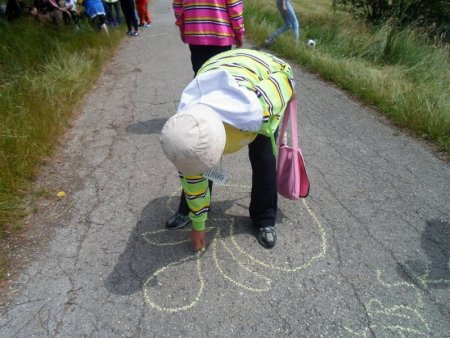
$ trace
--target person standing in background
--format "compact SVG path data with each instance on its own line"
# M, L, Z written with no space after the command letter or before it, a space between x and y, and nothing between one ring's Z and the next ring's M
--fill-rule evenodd
M121 24L120 5L119 0L104 0L105 8L107 12L107 19L108 23L114 26L120 25ZM113 14L113 9L115 13L115 15L113 15Z
M290 0L276 0L278 10L282 17L284 21L284 25L277 30L273 33L265 40L265 44L268 45L272 44L274 40L278 38L282 34L286 32L291 29L292 29L294 36L296 42L298 43L300 34L299 23L294 10L291 4Z
M66 24L70 24L72 22L74 23L77 29L79 29L79 18L80 16L79 11L77 5L77 1L75 0L64 0L64 7L70 14L70 16L65 16L64 18L66 22Z
M139 36L138 26L138 22L136 16L135 4L135 0L120 0L121 9L122 9L127 27L127 35L132 36ZM134 31L132 31L132 28L134 28Z
M188 43L191 54L191 61L194 77L206 61L212 57L223 52L231 50L234 44L239 49L243 44L245 31L243 15L243 0L173 0L173 8L176 20L176 24L179 28L182 42ZM189 209L184 192L182 191L180 197L180 202L177 212L167 220L166 225L167 229L176 229L181 228L190 223L189 214ZM212 181L209 181L209 193L212 194Z
M176 20L176 25L179 27L181 40L189 45L193 70L195 75L201 67L209 58L222 52L230 50L234 44L238 48L242 46L245 32L243 14L243 0L173 0L173 7Z
M106 14L104 6L102 0L84 0L83 3L87 14L91 20L91 22L95 29L100 30L108 34L108 29L106 25Z
M148 0L136 0L136 6L139 18L139 26L142 27L150 27L151 21L151 17L150 12L148 9Z

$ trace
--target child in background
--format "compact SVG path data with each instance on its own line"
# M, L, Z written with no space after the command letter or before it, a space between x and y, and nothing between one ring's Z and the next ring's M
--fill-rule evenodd
M139 17L140 22L139 25L141 27L150 27L151 21L151 17L150 12L148 9L148 0L136 0L136 4L137 10Z
M300 42L299 41L299 23L294 10L289 0L276 0L277 7L279 12L283 18L285 24L273 33L265 40L265 45L269 45L282 34L286 32L291 29L292 29L296 43Z
M77 4L76 0L64 0L64 8L70 13L70 17L65 17L66 23L67 24L73 22L78 29L79 27L79 13L77 8Z
M114 26L120 25L121 21L120 9L120 5L119 0L104 0L105 9L107 10L107 19L108 23ZM115 13L115 17L113 14L113 9Z
M234 44L238 48L242 46L245 32L244 26L243 9L243 0L173 0L173 8L176 20L176 25L179 27L181 40L188 45L191 53L191 61L194 73L196 74L203 64L210 58L222 52L230 50Z
M138 26L138 22L136 16L135 4L135 0L120 0L120 3L122 11L124 15L126 24L128 29L127 31L127 35L132 36L139 36ZM132 28L134 28L134 31L132 31Z
M101 0L84 0L84 2L83 3L87 14L91 20L95 28L104 32L108 34L108 29L106 25L106 15L105 10L103 4Z
M54 0L35 0L32 5L30 12L32 16L36 17L38 21L42 23L46 23L61 24L63 21L63 13L65 13L70 17L70 13L64 8L60 7L58 3Z

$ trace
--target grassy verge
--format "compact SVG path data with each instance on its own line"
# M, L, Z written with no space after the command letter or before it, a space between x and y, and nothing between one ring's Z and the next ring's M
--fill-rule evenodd
M20 226L20 220L24 213L23 198L29 191L32 180L37 173L37 169L44 158L51 155L58 138L63 134L77 105L85 94L93 85L101 72L102 66L111 56L123 36L123 31L112 31L109 36L94 31L85 21L79 30L75 30L73 26L42 26L33 21L25 20L10 24L0 19L1 42L0 47L0 238L13 234ZM0 247L0 280L4 278L7 264L6 254Z
M448 91L450 87L450 62L448 46L435 46L411 30L395 32L386 26L373 32L362 23L353 20L347 13L333 12L330 1L324 0L311 1L301 0L293 0L294 6L300 22L302 43L298 46L294 46L288 33L270 47L279 54L295 62L335 83L370 105L376 106L383 112L398 126L407 129L416 135L434 141L443 151L450 152L450 96ZM245 16L248 37L256 43L263 43L268 34L282 24L275 6L275 1L265 1L247 0ZM307 48L305 41L311 38L317 41L316 49Z

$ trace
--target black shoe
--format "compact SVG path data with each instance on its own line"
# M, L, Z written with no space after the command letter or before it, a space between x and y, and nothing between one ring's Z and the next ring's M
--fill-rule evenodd
M177 212L173 216L168 219L165 225L167 229L173 230L185 227L186 225L190 223L190 219L188 215L184 215Z
M261 245L265 247L266 248L271 248L275 246L277 239L275 228L274 226L265 226L267 227L263 227L259 228L258 233L258 239Z

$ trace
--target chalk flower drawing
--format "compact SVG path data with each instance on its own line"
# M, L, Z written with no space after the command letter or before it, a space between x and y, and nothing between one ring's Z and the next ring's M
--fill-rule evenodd
M396 299L396 297L391 298L395 299L394 304L384 304L379 299L375 298L370 299L364 306L366 310L369 321L368 325L365 329L357 330L345 327L347 331L355 336L362 337L370 337L374 335L382 337L390 336L397 337L416 337L423 336L428 337L431 332L428 324L420 312L424 305L420 290L413 284L403 281L390 284L383 280L381 270L377 270L377 282L384 288L385 293L392 292L399 295L405 294L411 296L410 304L405 305L405 299ZM400 302L395 305L395 301Z
M256 270L255 265L261 269L270 269L290 273L300 271L309 267L319 259L325 256L327 251L327 243L325 230L306 202L303 199L303 206L311 217L319 235L318 252L305 260L298 266L279 266L269 262L265 262L246 251L236 240L234 217L214 218L209 223L223 222L227 225L228 235L227 233L228 243L222 233L223 229L219 227L209 226L206 231L214 233L209 249L205 252L198 252L171 263L157 270L147 278L144 284L143 289L145 300L152 308L163 312L172 313L189 310L199 303L206 286L204 275L204 260L207 255L212 256L216 271L228 282L233 284L238 288L253 292L268 292L272 287L270 278ZM163 275L172 280L177 278L175 274L186 263L195 264L196 279L197 285L189 285L189 288L195 288L189 299L184 298L180 300L176 297L177 306L165 306L161 304L161 300L152 293L152 286L160 284L157 277ZM160 241L160 235L167 232L174 234L173 230L163 229L142 234L149 245L158 246L172 246L191 242L187 232L183 240L170 242L166 240ZM251 282L247 283L227 273L218 256L219 252L225 253L232 259L227 262L232 263L242 272L239 276L243 274L251 276ZM191 231L187 229L177 231Z

